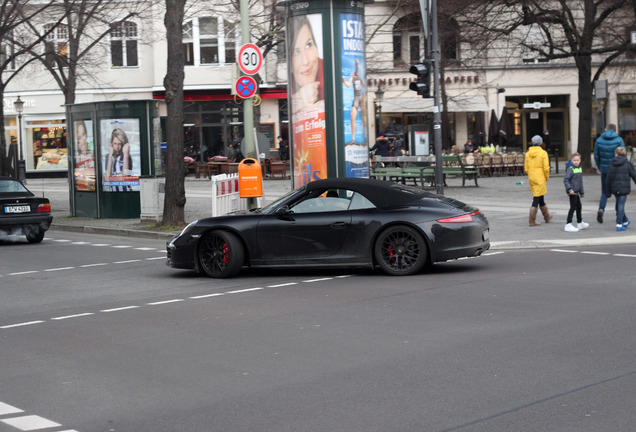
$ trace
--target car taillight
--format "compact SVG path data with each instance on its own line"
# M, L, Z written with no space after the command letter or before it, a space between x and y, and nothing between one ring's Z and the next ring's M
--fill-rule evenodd
M43 212L50 213L51 211L51 207L49 203L45 203L47 204L39 204L38 207L37 211L38 213Z
M459 223L470 222L473 220L473 216L478 214L480 213L479 211L475 211L475 212L468 214L463 215L449 218L438 219L437 222L444 223Z

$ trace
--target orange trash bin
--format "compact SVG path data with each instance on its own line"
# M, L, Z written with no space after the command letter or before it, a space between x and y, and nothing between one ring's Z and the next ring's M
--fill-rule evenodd
M262 173L261 164L255 159L249 158L245 158L240 163L238 167L239 185L239 194L241 198L258 197L263 197L262 186Z

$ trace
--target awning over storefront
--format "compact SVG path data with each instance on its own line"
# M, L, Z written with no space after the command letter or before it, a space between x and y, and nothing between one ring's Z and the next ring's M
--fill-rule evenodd
M407 98L392 98L384 99L382 103L382 113L404 113L433 112L433 98L427 99L419 97L409 97ZM484 96L457 96L449 99L449 112L473 112L488 111L489 109Z

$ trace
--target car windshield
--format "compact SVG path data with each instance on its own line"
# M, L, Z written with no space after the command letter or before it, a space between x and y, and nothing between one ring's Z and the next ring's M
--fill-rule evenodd
M9 179L0 179L0 193L30 193L21 183L15 180Z
M267 214L273 213L277 207L278 208L281 203L285 201L290 197L296 194L300 193L304 193L306 188L304 186L297 189L291 191L284 195L280 198L264 207L258 210L258 213Z

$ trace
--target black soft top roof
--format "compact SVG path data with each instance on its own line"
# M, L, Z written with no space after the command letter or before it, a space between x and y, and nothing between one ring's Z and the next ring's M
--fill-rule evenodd
M439 196L422 190L418 188L403 185L381 180L361 178L330 178L322 180L316 180L305 185L308 191L335 188L342 188L359 192L372 202L375 206L379 208L404 205L408 205L422 198L435 198Z

